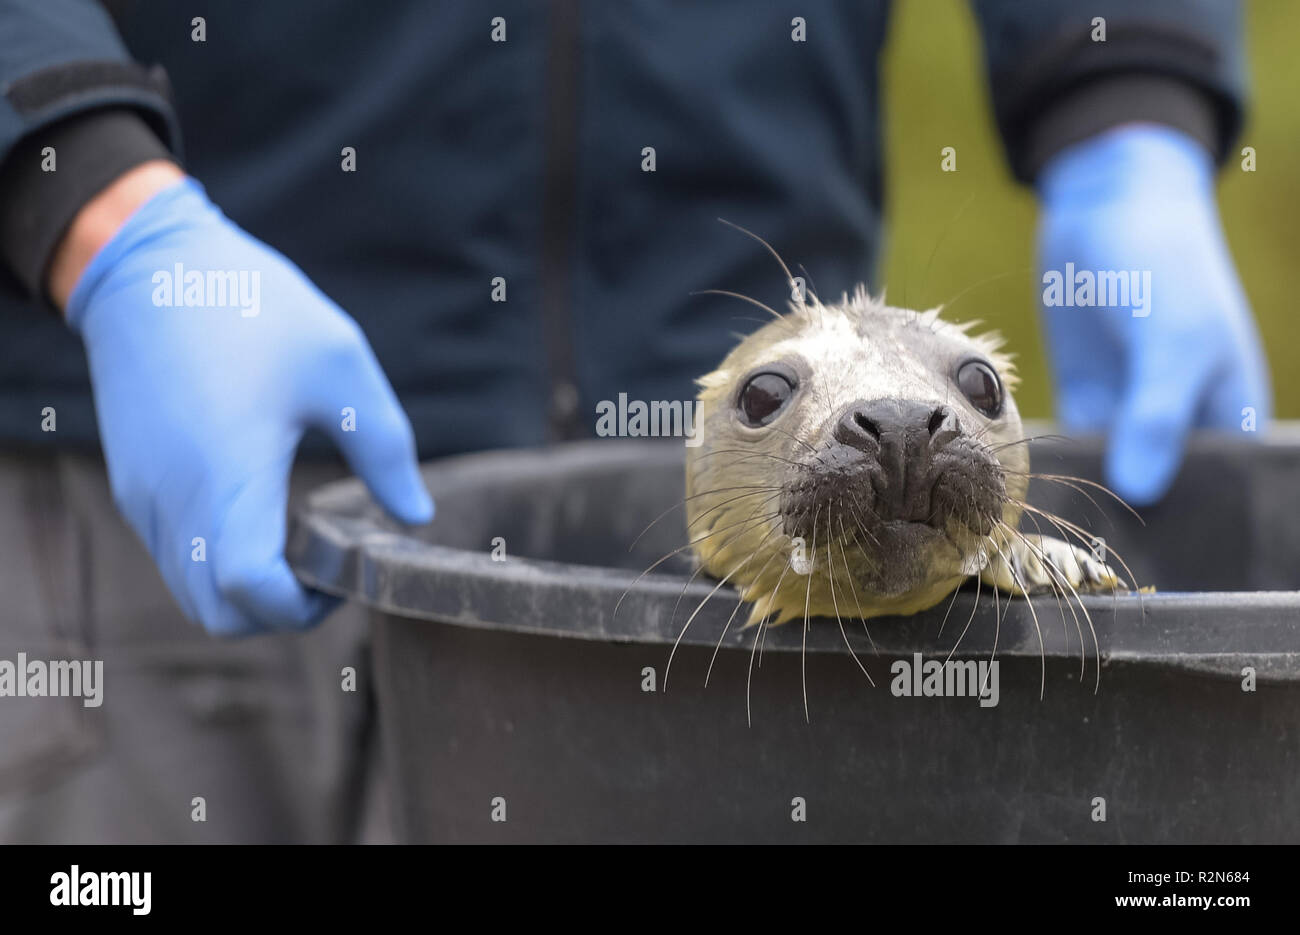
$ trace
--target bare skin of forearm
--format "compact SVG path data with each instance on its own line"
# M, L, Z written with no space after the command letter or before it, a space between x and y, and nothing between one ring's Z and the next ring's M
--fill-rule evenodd
M124 173L84 205L75 216L54 251L47 274L47 292L59 310L64 309L73 290L89 262L134 212L160 190L184 178L184 173L178 166L168 160L155 160L143 163Z

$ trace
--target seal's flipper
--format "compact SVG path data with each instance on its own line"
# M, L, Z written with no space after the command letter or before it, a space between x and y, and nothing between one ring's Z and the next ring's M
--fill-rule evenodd
M1129 586L1113 569L1084 549L1056 538L1035 534L1027 534L1013 539L1002 547L1000 555L996 553L980 575L982 581L1004 592L1018 595L1057 591L1067 591L1071 588L1080 593L1108 593L1119 590L1128 590Z

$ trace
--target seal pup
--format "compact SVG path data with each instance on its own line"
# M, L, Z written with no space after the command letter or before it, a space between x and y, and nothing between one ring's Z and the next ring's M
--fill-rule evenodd
M1128 587L1113 569L1064 539L1016 528L1024 512L1087 544L1086 532L1024 503L1030 476L1027 448L1014 398L1015 370L999 336L943 320L938 308L920 312L889 306L861 288L833 305L800 293L775 319L741 340L716 370L699 379L698 431L703 442L686 450L687 530L701 569L722 584L731 583L750 606L747 626L813 617L858 618L915 613L934 606L972 576L1006 594L1108 592ZM1091 484L1077 479L1054 478L1068 484Z

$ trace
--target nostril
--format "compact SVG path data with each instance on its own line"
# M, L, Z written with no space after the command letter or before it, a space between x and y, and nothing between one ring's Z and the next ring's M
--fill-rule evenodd
M935 409L931 415L927 426L929 434L932 437L936 435L948 420L950 413L946 406L940 406Z
M867 417L861 410L854 413L853 420L856 425L865 432L878 441L880 438L880 429L878 423Z

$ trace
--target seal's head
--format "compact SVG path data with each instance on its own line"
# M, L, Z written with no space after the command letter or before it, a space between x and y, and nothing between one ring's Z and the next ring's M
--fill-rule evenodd
M1015 384L1013 368L995 335L972 335L970 327L944 321L937 310L917 312L887 306L862 290L831 306L810 298L743 340L714 372L700 379L698 430L703 442L687 451L688 534L706 572L735 585L753 606L751 624L769 616L774 624L803 615L869 616L912 613L934 605L970 575L979 573L1018 522L1029 471L1019 416L1010 393Z

